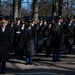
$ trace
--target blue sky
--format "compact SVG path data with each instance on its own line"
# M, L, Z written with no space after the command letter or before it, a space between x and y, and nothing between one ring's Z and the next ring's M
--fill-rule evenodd
M22 7L24 7L26 9L30 9L30 5L32 1L32 0L24 0L24 4L23 2ZM29 5L27 2L29 1Z
M30 3L31 5L31 2L34 0L23 0L24 3L22 3L22 7L23 7L28 10L30 10L30 5L29 5ZM28 5L27 1L28 2L30 2L29 3ZM14 0L10 0L12 1ZM5 1L7 0L4 0ZM3 0L2 0L2 1L3 1Z

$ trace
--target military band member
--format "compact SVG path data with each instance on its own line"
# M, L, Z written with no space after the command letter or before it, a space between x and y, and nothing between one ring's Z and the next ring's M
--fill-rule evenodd
M6 70L6 63L9 59L9 47L11 43L11 34L10 30L7 26L7 21L4 19L1 20L0 33L0 72L3 74L5 74Z
M29 21L29 25L27 29L26 30L27 33L26 38L27 36L26 43L26 47L27 45L26 52L26 66L28 64L32 64L32 58L34 54L34 30L32 26L32 21Z
M23 59L23 56L25 51L24 50L26 46L25 43L26 45L26 33L25 35L26 31L26 27L24 22L21 23L21 28L20 32L21 32L19 35L19 41L18 39L19 45L19 58L22 59Z
M43 46L44 45L46 53L46 56L49 57L50 56L51 48L51 37L52 39L51 32L51 22L49 22L47 26L46 25L43 31L44 42Z
M44 31L42 31L43 37L43 46L46 52L47 44L47 39L48 35L47 37L48 33L48 30L47 32L48 28L48 23L45 19L44 21L44 25L42 30Z
M10 20L10 23L8 27L10 28L12 37L12 41L10 49L10 52L14 52L14 21L12 20Z
M38 41L38 46L37 53L41 52L39 53L41 53L43 48L43 34L44 24L43 19L41 19L38 25L38 29L37 33L38 37L37 35Z
M69 18L67 24L66 22L64 29L65 27L64 32L65 30L65 36L66 48L66 54L71 53L73 44L74 42L74 30L75 24L74 26L73 18Z
M58 18L58 22L57 23L53 22L55 23L52 23L51 31L53 40L53 60L54 62L58 61L62 61L60 59L60 52L62 48L63 40L63 25L61 19L62 18Z
M20 44L20 40L19 37L20 39L21 29L21 22L20 18L17 18L17 22L14 26L14 45L15 55L18 56L19 55L20 47L19 49Z

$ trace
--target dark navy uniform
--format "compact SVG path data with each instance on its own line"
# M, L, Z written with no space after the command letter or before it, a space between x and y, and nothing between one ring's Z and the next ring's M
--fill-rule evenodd
M52 40L53 44L53 61L60 61L59 57L60 59L60 52L62 48L63 42L63 23L52 23L51 31L52 35L52 38L53 42Z
M28 27L26 30L26 34L27 32L26 37L26 47L27 45L26 52L26 64L32 64L32 57L34 54L34 32L33 27L29 26Z
M44 24L39 24L38 28L39 28L37 33L38 37L37 35L38 41L38 50L36 51L41 52L42 52L43 44L43 40L44 42L43 38L43 34Z
M66 54L71 53L73 44L74 42L74 23L73 22L71 23L69 22L65 24L64 27L65 37L66 49Z
M43 44L45 48L46 54L46 56L50 56L51 48L51 37L52 39L51 32L51 24L47 26L46 26L43 31L44 43Z
M9 47L11 43L11 33L9 28L7 26L4 30L1 26L0 28L0 68L2 73L5 73L6 65L6 63L9 59ZM1 65L2 63L2 67Z
M14 45L15 55L19 55L20 48L19 48L21 44L20 43L20 39L21 29L21 25L19 25L15 24L14 27Z

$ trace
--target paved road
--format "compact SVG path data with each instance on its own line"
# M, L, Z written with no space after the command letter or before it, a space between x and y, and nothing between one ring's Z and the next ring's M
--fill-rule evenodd
M59 62L52 62L52 54L51 57L45 57L45 54L43 53L38 53L40 54L35 54L35 56L33 58L34 62L33 60L33 65L25 65L26 61L25 63L25 60L14 59L16 58L12 55L12 59L11 57L10 62L7 63L7 73L4 75L75 75L75 55L74 54L68 55L66 55L62 54L61 56L61 60L63 61Z

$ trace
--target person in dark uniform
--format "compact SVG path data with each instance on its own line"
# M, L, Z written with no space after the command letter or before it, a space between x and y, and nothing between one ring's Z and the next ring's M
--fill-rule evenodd
M74 41L74 29L75 25L73 21L73 18L69 18L67 23L64 25L65 37L66 49L66 54L70 53L68 54L70 54L72 50L72 48Z
M34 34L34 46L36 47L34 47L36 51L37 54L38 52L38 36L39 24L39 19L38 21L32 20L32 27L34 31L33 30Z
M45 19L44 22L44 24L42 32L43 38L43 46L46 52L47 46L47 39L48 35L47 37L48 33L48 30L47 32L48 28L48 23Z
M12 37L12 43L10 47L10 52L12 52L13 54L14 50L14 21L12 20L10 20L10 24L6 26L10 28Z
M1 20L0 33L0 72L3 74L5 74L6 70L6 63L9 59L9 47L11 43L11 32L9 28L7 26L7 21L4 19Z
M22 22L21 25L21 32L19 38L19 58L22 59L23 59L24 51L24 50L26 46L26 27L24 22Z
M32 27L34 31L34 44L36 50L36 46L37 36L37 30L36 25L34 20L30 20L32 21Z
M43 19L41 19L39 24L38 25L37 37L38 41L38 46L37 53L41 52L39 53L41 53L43 48L43 32L44 26Z
M19 48L21 44L20 45L20 41L19 37L20 39L21 29L21 21L18 17L17 22L14 26L14 48L15 52L14 50L16 56L20 56L19 55L20 48Z
M46 53L46 57L49 57L50 56L51 48L51 41L52 37L51 32L51 22L49 22L47 26L47 27L44 28L43 32L44 40L44 44Z
M26 52L26 66L28 64L32 64L32 57L34 54L34 30L32 26L32 21L30 21L29 24L28 28L26 30L27 35L25 36L27 37L26 44L27 45Z
M60 52L62 48L63 40L63 25L61 19L62 18L58 18L58 22L57 23L53 22L55 23L52 23L51 30L53 41L53 60L54 62L58 61L62 61L60 59Z

